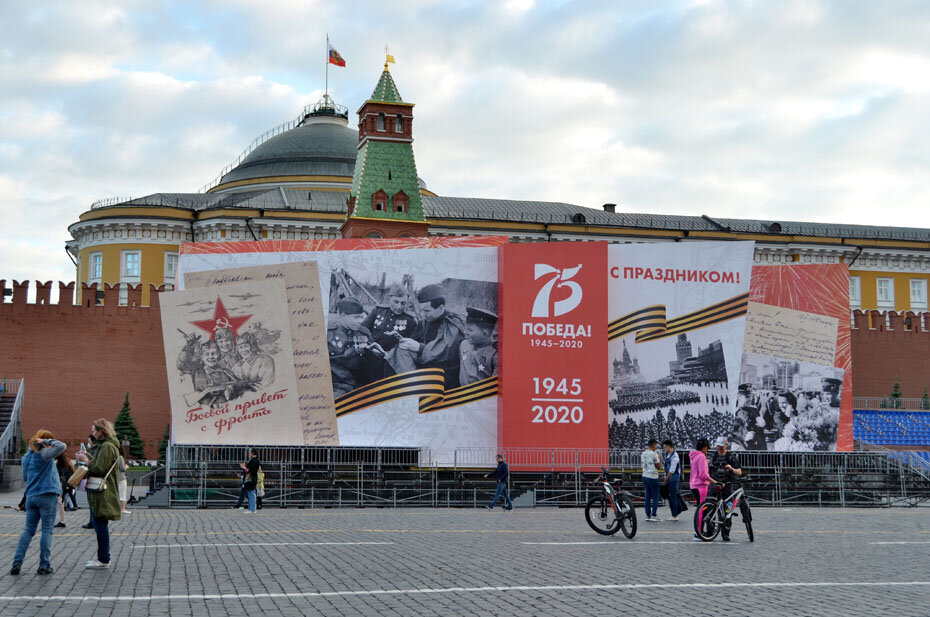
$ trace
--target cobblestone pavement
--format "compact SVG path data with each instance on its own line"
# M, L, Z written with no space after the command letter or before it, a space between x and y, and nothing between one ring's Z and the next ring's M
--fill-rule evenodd
M38 536L34 539L19 577L7 573L25 515L0 509L0 541L6 561L0 574L0 615L264 615L457 615L490 614L601 615L636 613L688 615L855 615L863 614L930 615L930 527L927 509L863 510L755 509L756 543L750 543L737 520L730 543L693 543L689 522L643 522L635 539L598 536L586 526L582 509L538 509L512 511L420 509L264 510L253 516L233 510L138 510L112 526L112 570L84 571L83 562L96 556L93 532L81 529L87 510L68 514L68 528L56 530L53 547L53 576L37 576Z

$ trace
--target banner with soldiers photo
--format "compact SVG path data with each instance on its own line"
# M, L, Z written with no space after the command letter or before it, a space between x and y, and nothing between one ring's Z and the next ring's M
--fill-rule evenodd
M319 271L321 297L325 298L327 346L340 445L429 447L433 461L452 463L456 447L495 447L497 443L497 316L498 248L505 238L418 238L414 239L214 243L182 246L180 268L185 273L315 260Z
M852 451L852 386L848 267L844 264L791 264L753 267L749 306L734 425L729 435L735 449L792 451Z
M608 246L609 376L608 401L608 445L614 449L642 449L650 439L671 439L680 450L692 447L698 439L730 434L734 421L754 247L754 242L688 242Z

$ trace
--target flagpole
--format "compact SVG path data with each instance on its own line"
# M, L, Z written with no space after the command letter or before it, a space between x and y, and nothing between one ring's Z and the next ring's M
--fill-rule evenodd
M329 55L329 45L328 32L326 38L326 45L325 68L325 86L324 101L328 100L328 77Z

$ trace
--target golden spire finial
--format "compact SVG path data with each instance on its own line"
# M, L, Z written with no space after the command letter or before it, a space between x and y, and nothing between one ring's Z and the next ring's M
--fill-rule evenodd
M388 63L395 63L394 56L389 52L389 48L386 44L384 50L385 56L384 71L389 71Z

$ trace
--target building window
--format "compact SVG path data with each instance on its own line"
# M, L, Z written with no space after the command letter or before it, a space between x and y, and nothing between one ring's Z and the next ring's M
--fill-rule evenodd
M395 118L395 126L394 131L397 133L403 133L403 117L401 114L397 114Z
M164 279L165 290L174 290L176 285L178 262L178 253L166 253L165 256Z
M138 252L133 252L123 251L123 265L122 272L123 276L132 277L138 277L140 274L140 270L141 254Z
M102 252L96 252L90 254L89 258L90 262L88 283L91 284L95 282L99 284L102 278Z
M364 237L368 238L377 239L383 238L383 237L380 233L376 232L370 232Z
M386 131L386 117L383 112L378 114L377 121L377 131Z
M375 204L375 210L378 211L383 211L384 209L384 202L380 200L377 200Z
M927 281L924 279L912 279L910 282L910 304L912 310L927 310L928 305L927 288Z
M122 251L121 255L119 305L126 305L128 302L128 285L137 285L141 283L141 251Z
M849 276L849 288L850 304L851 308L861 308L861 280L859 276Z
M877 304L878 308L894 309L894 280L890 278L877 278Z

